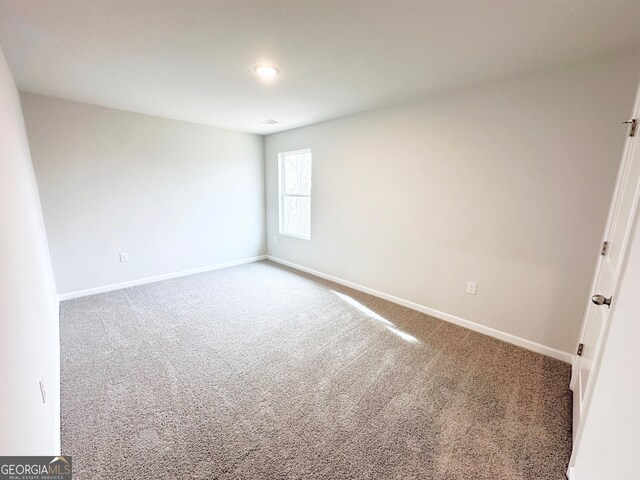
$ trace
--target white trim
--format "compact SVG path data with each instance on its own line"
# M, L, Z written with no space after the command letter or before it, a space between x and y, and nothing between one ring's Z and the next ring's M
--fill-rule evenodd
M297 235L290 233L280 232L279 234L281 235L299 239L308 240L310 240L310 236L306 237L307 236Z
M364 286L306 267L269 255L266 255L268 259L280 264L317 276L354 289L389 301L469 329L524 348L562 361L567 363L571 363L573 358L572 354L550 347L489 327L441 311Z
M567 476L568 480L577 480L577 477L575 473L575 468L571 466L569 466L567 472Z
M266 255L251 257L198 268L191 269L148 277L89 289L60 294L58 297L60 301L87 296L110 291L117 290L134 286L157 282L164 280L206 272L258 261L266 259Z

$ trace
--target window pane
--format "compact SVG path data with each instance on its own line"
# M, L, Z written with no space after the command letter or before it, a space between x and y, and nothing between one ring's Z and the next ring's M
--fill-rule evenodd
M284 158L284 195L311 195L311 153L301 153L303 154L287 155Z
M310 211L311 201L310 197L294 197L284 196L284 203L283 233L309 238L310 236Z

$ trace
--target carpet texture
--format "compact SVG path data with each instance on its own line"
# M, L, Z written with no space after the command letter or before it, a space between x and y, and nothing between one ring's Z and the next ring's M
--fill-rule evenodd
M75 480L127 479L411 479L563 479L571 448L571 394L568 388L570 367L563 363L348 288L265 261L62 302L61 309L62 389L62 453L73 455Z

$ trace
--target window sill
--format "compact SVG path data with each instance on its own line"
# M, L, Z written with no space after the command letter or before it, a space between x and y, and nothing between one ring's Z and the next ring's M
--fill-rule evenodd
M280 235L306 240L310 240L310 236L307 237L305 236L296 235L291 233L280 232Z

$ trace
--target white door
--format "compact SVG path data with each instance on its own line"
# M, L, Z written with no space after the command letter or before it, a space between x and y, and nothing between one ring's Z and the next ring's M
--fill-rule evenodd
M640 125L635 122L628 125L629 131L621 163L603 244L603 252L600 256L593 283L581 335L581 352L577 359L571 384L574 401L573 424L574 444L578 439L580 420L586 410L597 371L599 357L606 333L610 307L609 302L615 303L615 293L638 200L640 181L640 149L637 145L640 134ZM638 119L640 112L640 91L638 92L633 118ZM634 129L635 135L631 136Z

